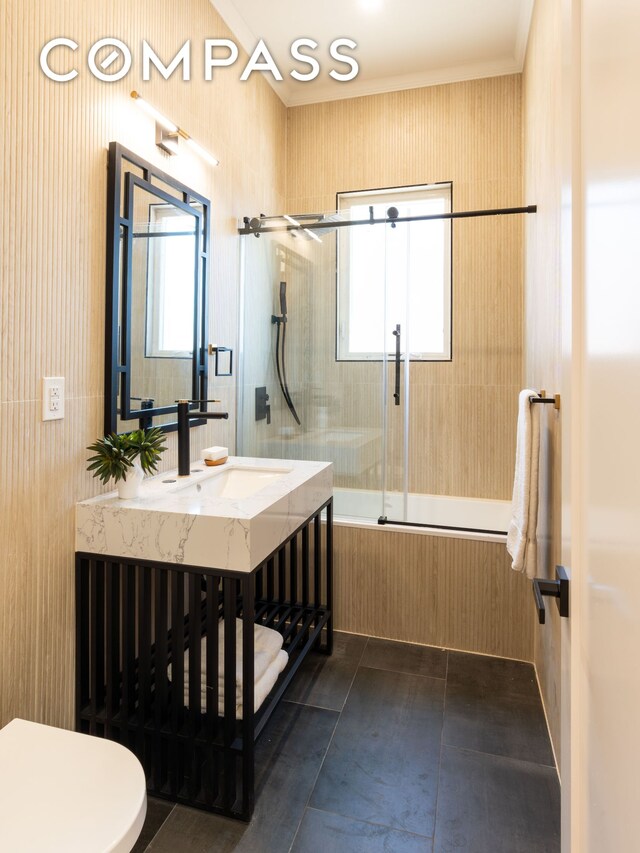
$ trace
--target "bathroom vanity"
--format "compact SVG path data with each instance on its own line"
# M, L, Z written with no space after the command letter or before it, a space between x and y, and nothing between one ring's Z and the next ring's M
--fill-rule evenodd
M79 503L76 509L76 716L77 730L120 742L135 752L146 771L148 791L154 795L248 821L254 807L254 744L305 656L311 649L332 653L332 467L330 463L231 457L225 465L214 468L196 464L188 478L166 473L144 481L139 498L122 501L113 493ZM280 632L289 662L258 709L254 675L256 623Z

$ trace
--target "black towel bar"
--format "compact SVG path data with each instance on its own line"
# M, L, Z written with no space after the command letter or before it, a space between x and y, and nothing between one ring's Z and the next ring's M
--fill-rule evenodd
M555 409L558 410L560 409L560 396L561 395L557 394L552 397L546 397L544 390L538 395L533 395L529 397L530 404L537 404L541 403L546 404L553 404Z

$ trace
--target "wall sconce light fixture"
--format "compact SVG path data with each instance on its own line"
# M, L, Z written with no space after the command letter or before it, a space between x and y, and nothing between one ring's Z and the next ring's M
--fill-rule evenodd
M179 140L181 139L203 159L213 166L219 166L219 160L211 154L199 144L183 129L178 126L140 96L136 90L131 92L131 97L156 121L156 145L172 156L178 153Z

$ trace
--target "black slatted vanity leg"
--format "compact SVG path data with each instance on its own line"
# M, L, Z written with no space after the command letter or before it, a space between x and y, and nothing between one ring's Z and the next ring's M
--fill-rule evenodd
M248 821L253 813L254 805L254 680L255 665L254 656L255 651L254 634L255 605L254 600L254 578L249 572L241 582L243 605L242 646L242 665L243 679L242 702L243 713L242 728L242 817Z
M206 705L205 738L207 745L207 751L203 776L203 786L206 806L213 806L220 793L220 769L219 750L213 745L218 736L219 702L219 597L220 579L216 577L206 576Z
M236 762L233 750L236 727L236 588L237 582L232 578L223 578L224 657L224 775L223 808L229 812L233 811L236 795Z
M314 518L313 524L314 538L314 595L313 604L316 611L316 615L314 619L314 629L319 624L320 618L318 614L318 610L322 605L322 591L321 593L323 571L322 560L322 549L321 536L322 532L321 525L321 513L319 512ZM318 649L320 646L320 636L315 644L314 648Z
M161 735L166 722L166 715L168 695L168 573L164 568L154 568L155 607L155 650L154 673L154 716L155 720L154 733L153 789L159 793L167 783L167 767L166 744Z
M199 770L197 757L196 738L201 711L202 697L201 647L202 629L202 576L194 572L188 572L188 601L189 605L188 626L188 659L189 663L188 686L188 706L189 710L188 719L188 752L185 763L188 770L188 779L187 796L194 801L199 791Z
M178 571L171 571L171 660L172 672L171 679L172 683L171 694L171 736L169 754L170 793L175 799L181 792L183 778L181 749L178 740L178 735L182 728L184 712L184 575Z
M332 654L333 648L333 505L331 499L328 503L326 509L326 607L330 615L326 627L326 651L328 655Z

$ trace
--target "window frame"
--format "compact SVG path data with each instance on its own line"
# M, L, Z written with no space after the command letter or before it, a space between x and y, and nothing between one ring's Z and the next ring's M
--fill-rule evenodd
M341 227L336 234L335 295L335 361L346 363L369 363L386 362L395 358L395 352L373 352L369 354L358 353L356 358L346 355L347 350L349 313L348 308L348 294L345 301L345 291L340 289L340 274L341 266L340 251ZM443 351L437 353L403 354L403 360L426 363L453 362L453 356L453 220L448 220L451 224L448 233L448 253L445 245L445 255L449 282L449 286L444 288L445 300L444 309L445 313L445 337ZM381 196L426 189L441 190L449 188L449 211L453 212L453 180L434 182L336 192L336 210L340 213L340 201L346 197L364 197L377 194ZM340 328L342 319L344 329L342 336ZM447 310L450 322L446 323Z

